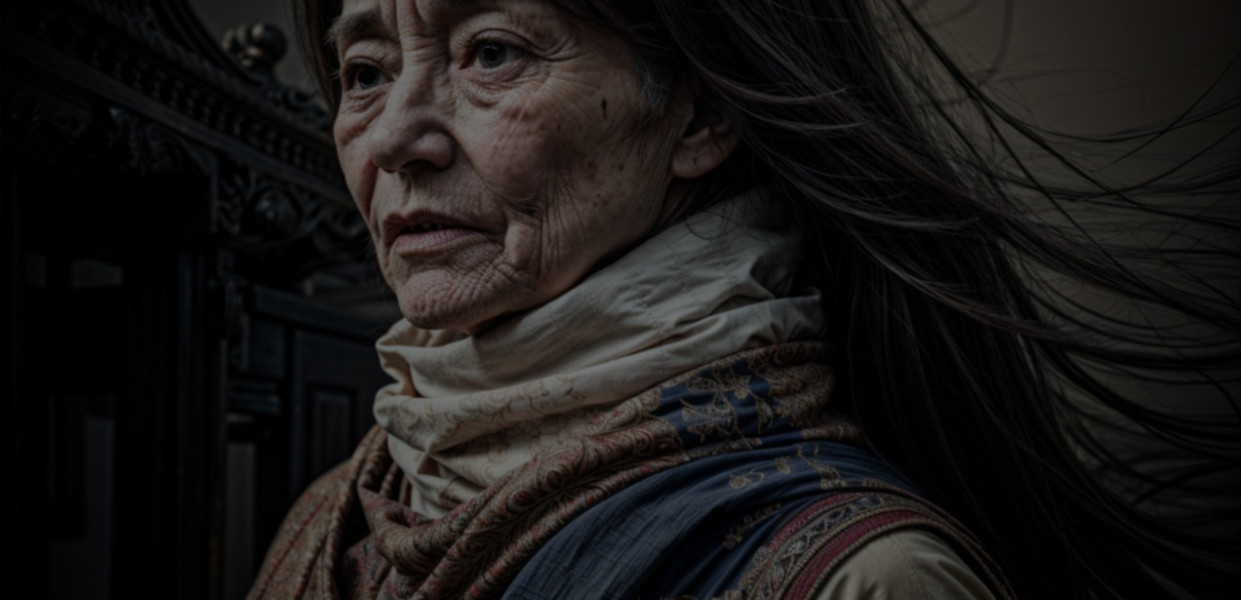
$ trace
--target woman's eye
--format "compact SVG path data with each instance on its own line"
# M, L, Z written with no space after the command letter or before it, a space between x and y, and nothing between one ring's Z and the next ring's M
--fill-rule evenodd
M386 77L379 68L369 65L357 65L349 68L346 80L347 87L351 89L363 90L367 90L382 84L386 81Z
M480 67L486 69L494 69L502 66L521 56L522 51L512 46L494 41L483 41L476 46L474 61Z

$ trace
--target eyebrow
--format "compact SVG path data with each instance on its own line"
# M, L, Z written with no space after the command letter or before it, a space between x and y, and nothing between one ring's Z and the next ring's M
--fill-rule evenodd
M376 9L359 12L353 12L341 15L336 18L325 34L325 43L338 50L354 40L372 37L390 37L387 33L380 12Z
M341 15L336 18L325 34L325 41L329 44L338 49L347 42L351 42L360 39L374 37L391 37L378 9L365 10ZM486 4L495 3L496 0L431 0L431 11L446 11Z

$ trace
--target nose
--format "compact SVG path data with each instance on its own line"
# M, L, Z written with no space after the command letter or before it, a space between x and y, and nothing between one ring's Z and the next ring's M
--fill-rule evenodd
M438 106L437 87L431 76L419 76L414 69L406 68L385 97L384 105L380 114L372 125L368 140L368 151L374 165L387 172L409 174L419 172L444 170L452 164L457 145L449 132L447 111Z

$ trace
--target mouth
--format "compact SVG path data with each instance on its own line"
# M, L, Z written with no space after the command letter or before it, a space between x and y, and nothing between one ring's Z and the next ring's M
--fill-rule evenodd
M441 248L455 241L482 232L449 217L422 213L404 216L394 215L385 220L385 228L390 245L401 254L427 254L437 252L447 248Z
M398 237L401 235L418 234L447 229L452 228L460 228L456 226L442 223L420 223L418 224L408 225L402 228L398 233Z

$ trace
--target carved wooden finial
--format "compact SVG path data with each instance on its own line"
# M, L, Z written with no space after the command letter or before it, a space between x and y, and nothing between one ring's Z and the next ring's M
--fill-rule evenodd
M240 26L225 33L222 42L224 50L240 60L247 68L271 76L275 66L286 53L288 44L285 34L275 25L263 22Z

